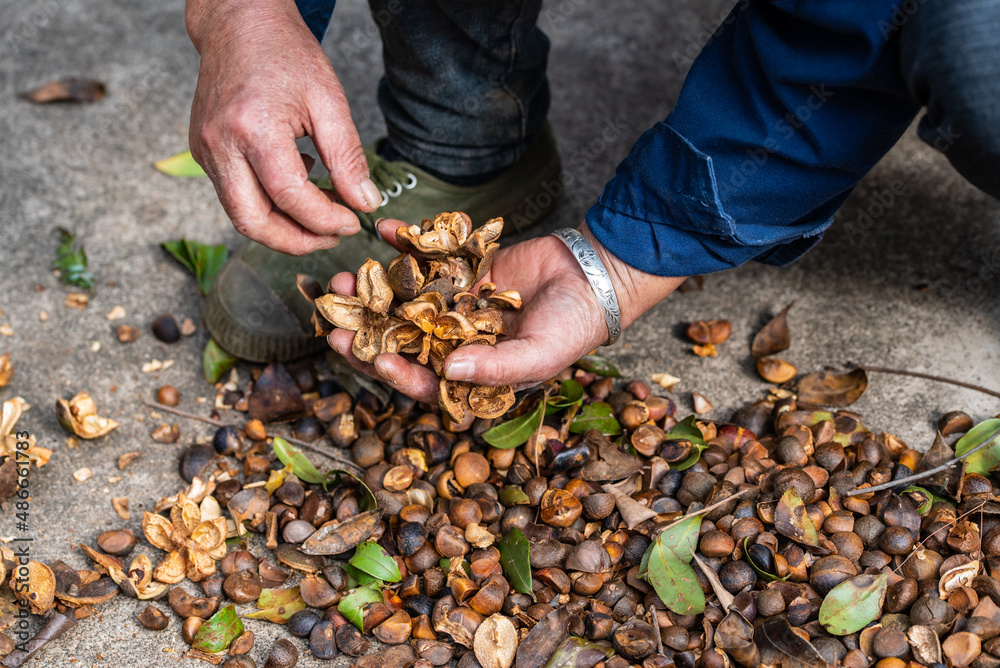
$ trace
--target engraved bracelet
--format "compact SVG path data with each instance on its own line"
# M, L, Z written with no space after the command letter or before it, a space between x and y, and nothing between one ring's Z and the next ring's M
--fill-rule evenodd
M561 228L551 234L561 240L570 250L582 269L596 296L603 313L609 332L609 338L601 345L608 346L614 344L618 339L622 331L620 307L608 271L593 247L579 231L571 228Z

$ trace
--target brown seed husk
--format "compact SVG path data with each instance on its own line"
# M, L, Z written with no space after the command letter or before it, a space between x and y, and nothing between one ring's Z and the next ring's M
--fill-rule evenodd
M509 618L499 614L493 614L485 620L480 625L475 634L473 647L476 658L483 668L510 668L514 661L518 644L517 632Z

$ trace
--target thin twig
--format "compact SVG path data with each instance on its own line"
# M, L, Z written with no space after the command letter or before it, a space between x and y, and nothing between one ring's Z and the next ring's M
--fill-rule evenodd
M197 415L155 402L149 400L142 402L147 406L183 417L189 419L213 425L218 427L233 426L222 421Z
M860 368L867 372L874 372L901 375L950 384L969 389L1000 398L1000 392L969 383L935 375L918 372L881 367L862 365L856 365Z
M365 471L349 460L334 452L319 448L305 441L288 436L279 436L272 433L265 433L265 436L272 438L278 437L301 448L328 458L337 462L363 475ZM193 414L152 401L143 401L147 406L185 418L213 425L218 427L237 426L222 421Z
M656 639L657 643L658 654L663 655L664 652L663 647L660 629L658 621L655 607L651 607L651 615L655 632Z
M748 488L731 496L719 501L699 510L687 514L669 524L657 531L657 535L691 518L710 512L716 508L726 504L747 494L754 491L760 492L758 488Z
M540 437L540 433L543 426L544 426L545 414L547 407L547 401L549 394L549 388L545 388L542 399L542 414L540 423L533 436L535 446L534 461L536 472L536 476L540 477L540 469L538 460L540 454L538 451L537 442Z
M734 599L733 595L725 589L715 571L704 562L695 551L693 554L694 559L703 572L705 576L709 581L714 592L722 608L728 613L729 609L733 605Z
M982 443L969 451L945 463L926 471L902 478L873 486L857 488L845 494L845 496L850 497L871 492L875 492L896 487L929 477L946 470L987 446L1000 435L1000 429L998 429Z
M958 516L953 520L949 521L922 539L899 565L893 569L896 572L900 572L900 570L910 557L917 553L917 548L922 547L929 540L938 533L946 529L950 529L957 524L958 521L977 511L982 512L982 504L965 512Z

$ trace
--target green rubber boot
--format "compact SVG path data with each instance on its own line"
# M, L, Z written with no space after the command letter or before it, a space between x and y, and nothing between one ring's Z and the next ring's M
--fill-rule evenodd
M477 226L498 215L505 219L507 233L520 232L543 218L553 209L562 191L560 161L553 133L547 124L542 134L520 160L487 184L468 187L451 185L403 161L386 161L377 154L380 140L366 149L371 176L383 193L382 205L373 213L357 212L362 228L358 234L342 238L339 246L300 257L286 255L249 241L227 263L217 277L202 309L206 327L220 346L237 357L254 362L287 361L327 348L325 339L315 337L310 318L315 308L300 294L296 286L296 274L310 274L324 285L334 273L356 270L370 257L386 265L399 253L376 234L374 221L383 218L393 218L416 224L443 211L465 211ZM330 188L330 181L318 185Z

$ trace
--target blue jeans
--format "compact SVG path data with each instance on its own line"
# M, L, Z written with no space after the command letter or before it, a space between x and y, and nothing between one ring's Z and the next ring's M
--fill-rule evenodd
M515 163L541 130L551 99L545 71L549 41L536 24L542 0L368 0L382 36L385 72L377 93L392 147L410 162L445 175L470 176L495 171ZM887 41L898 32L900 74L915 102L927 108L917 131L924 141L944 153L955 168L974 185L996 198L1000 193L1000 0L901 0L897 14L882 29ZM300 9L318 38L324 33L335 0L298 0ZM706 108L706 113L726 114L727 110Z
M996 0L916 0L917 9L899 18L901 71L914 100L926 108L918 126L918 133L922 140L944 153L955 169L974 185L993 197L1000 198L1000 43L1000 2Z

